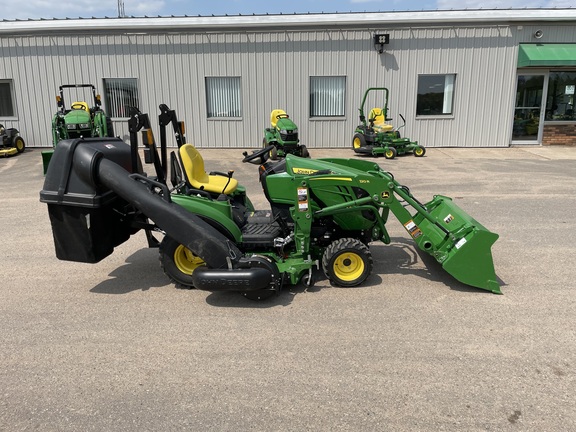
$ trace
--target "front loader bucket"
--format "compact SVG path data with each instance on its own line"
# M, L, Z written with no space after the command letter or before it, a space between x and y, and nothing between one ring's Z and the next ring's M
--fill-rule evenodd
M420 248L435 257L447 272L462 283L496 293L501 294L500 287L496 277L491 251L491 247L499 236L487 229L454 203L451 198L439 195L422 207L409 223L404 225L413 237Z

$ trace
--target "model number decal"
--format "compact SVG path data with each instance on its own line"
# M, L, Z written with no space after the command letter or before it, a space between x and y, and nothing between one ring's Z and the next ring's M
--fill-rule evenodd
M298 189L297 187L298 204L298 208L300 212L306 212L308 209L308 189L305 187L299 187Z
M414 220L411 220L404 224L405 228L413 238L417 238L422 235L422 231L419 228L413 221Z

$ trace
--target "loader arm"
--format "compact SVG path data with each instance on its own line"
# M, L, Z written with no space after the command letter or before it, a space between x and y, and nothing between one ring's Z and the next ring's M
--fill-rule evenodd
M436 195L429 203L423 203L414 197L408 188L400 184L391 173L384 171L376 164L364 160L328 158L323 160L331 163L361 171L370 176L363 179L363 185L376 205L382 208L388 208L402 224L421 250L433 256L449 274L462 283L496 293L501 293L495 272L491 251L491 246L498 240L498 235L491 232L457 205L448 196ZM366 197L340 206L334 206L322 209L320 214L335 214L341 211L349 211L362 205L370 205ZM381 240L386 244L386 234Z
M491 247L500 236L491 232L454 203L452 199L438 194L428 203L422 204L412 196L408 189L395 181L390 185L394 193L388 204L390 209L414 240L420 249L434 257L450 275L462 283L496 293L501 294L500 288L495 272L491 251ZM398 198L407 203L415 212L411 214Z

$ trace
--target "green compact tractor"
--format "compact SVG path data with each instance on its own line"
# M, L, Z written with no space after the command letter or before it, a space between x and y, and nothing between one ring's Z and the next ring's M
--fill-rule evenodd
M96 90L94 86L90 84L67 84L59 87L59 95L56 97L58 109L52 120L52 133L53 147L56 147L59 142L65 139L97 137L113 137L114 133L112 121L101 108L101 100L100 95L96 94ZM86 101L76 101L71 103L69 107L65 106L64 89L81 89L86 88L91 90L94 105L90 106ZM42 151L45 173L54 150Z
M298 132L298 128L295 123L291 120L286 112L280 109L276 109L271 112L270 117L271 127L264 130L265 135L263 141L263 147L273 146L270 152L270 159L274 160L285 157L287 154L291 154L303 157L309 157L309 153L305 145L299 144Z
M255 163L262 190L269 203L269 208L255 210L243 186L232 177L233 171L206 173L202 156L192 145L187 143L174 113L162 105L160 119L161 145L158 153L146 114L134 113L129 122L131 137L130 146L119 139L76 139L62 141L56 149L39 199L48 205L57 256L61 260L97 262L112 253L113 249L141 229L147 233L149 246L158 246L163 270L176 285L210 291L236 291L251 299L263 299L278 293L283 287L300 283L310 286L317 280L319 270L336 286L351 287L363 284L374 269L369 243L376 241L388 245L391 241L386 225L392 212L421 251L430 255L459 282L500 294L490 248L498 237L470 216L447 197L438 195L425 204L417 200L410 191L374 162L340 158L310 159L288 154L280 162L269 161L272 145L244 155L242 162ZM179 148L167 157L164 127L172 123ZM154 164L155 176L143 174L137 132L142 130L145 161ZM168 164L171 172L169 187L166 177ZM156 241L158 233L164 238Z
M25 143L18 130L14 128L5 128L4 125L0 124L0 157L5 157L15 155L24 152L25 148Z
M387 88L369 88L364 95L359 110L361 123L355 130L352 142L354 152L361 154L366 154L374 156L379 156L384 155L385 158L392 159L399 155L413 153L415 157L420 157L424 156L426 149L416 141L412 141L408 138L402 138L398 130L405 126L405 118L400 114L404 124L399 127L395 128L390 124L385 122L392 120L388 116L388 104L389 92ZM370 109L367 122L364 109L369 92L383 91L385 96L384 99L384 107Z

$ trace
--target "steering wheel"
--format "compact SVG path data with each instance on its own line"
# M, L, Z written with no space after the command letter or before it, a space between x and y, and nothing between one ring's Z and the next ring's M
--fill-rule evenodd
M80 103L73 103L71 106L72 109L79 110L84 110L84 105Z
M255 150L251 155L246 152L243 153L244 157L242 161L244 163L248 162L256 164L263 164L268 160L271 150L276 147L273 145L269 145L261 149ZM261 159L258 162L257 159Z

